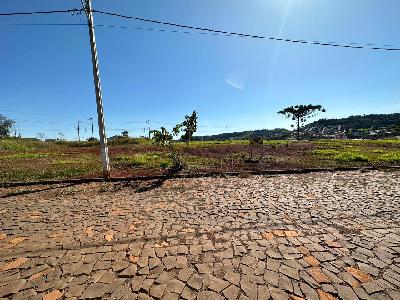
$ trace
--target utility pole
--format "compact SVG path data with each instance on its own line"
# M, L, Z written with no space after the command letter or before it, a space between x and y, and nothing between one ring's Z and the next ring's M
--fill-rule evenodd
M83 121L77 121L77 127L78 141L80 141L80 123Z
M148 128L148 138L150 141L151 135L150 131L151 133L150 126L150 120L147 120L146 123L148 125L147 130Z
M92 12L91 0L85 0L85 7L84 7L87 17L91 48L94 81L96 97L98 119L99 135L100 138L101 156L103 171L103 175L106 179L110 177L110 169L108 151L106 134L105 129L105 125L103 109L102 96L100 80L98 61L96 45L95 38L93 17Z
M93 137L94 128L93 119L92 117L87 120L91 121L91 137Z

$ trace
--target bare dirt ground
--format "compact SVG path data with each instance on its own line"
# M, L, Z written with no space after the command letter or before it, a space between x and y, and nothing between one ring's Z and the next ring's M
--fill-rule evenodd
M40 186L0 189L0 298L25 299L94 299L98 298L113 299L331 299L400 299L400 172L367 172L319 173L296 175L204 178L155 181Z

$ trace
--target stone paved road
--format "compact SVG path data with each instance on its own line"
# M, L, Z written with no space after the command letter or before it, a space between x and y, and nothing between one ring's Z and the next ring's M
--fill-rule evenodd
M320 173L300 175L185 179L135 183L84 184L69 186L34 186L31 191L17 189L0 189L0 298L25 299L92 299L96 298L117 299L328 299L400 299L400 172L347 172L343 173Z

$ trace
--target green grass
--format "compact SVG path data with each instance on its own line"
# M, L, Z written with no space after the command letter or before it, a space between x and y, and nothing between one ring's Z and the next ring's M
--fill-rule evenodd
M118 155L114 157L111 157L111 162L117 166L140 167L153 168L151 169L158 168L166 168L171 165L171 160L164 154L157 152L151 152L147 153L130 155Z
M329 156L338 155L340 152L338 150L328 149L316 149L318 150L313 150L312 153L316 155Z
M315 158L323 161L329 161L342 163L370 163L374 164L391 163L400 163L400 140L319 140L312 143L318 148L312 151L312 153Z
M368 162L369 160L369 159L366 155L350 152L345 152L335 155L334 159L337 161L344 163L345 162Z
M8 155L0 156L0 160L9 160L28 159L36 159L48 157L53 156L61 156L66 154L60 153L38 153L26 152L24 153L16 153Z
M378 157L378 160L385 162L394 163L400 163L400 151L396 151L398 152L389 152L382 155Z
M51 148L52 144L33 139L29 139L9 138L0 138L0 150L11 151L15 151L22 152L34 150L47 148Z
M396 147L400 147L400 139L384 139L380 140L322 140L312 141L312 143L318 147L329 148L342 148L355 147L353 146L360 147L358 146L364 147L368 146L370 147L387 146Z
M305 141L297 142L282 140L264 140L265 157L261 163L253 166L245 162L250 155L246 148L240 145L249 145L249 140L231 140L227 141L196 141L190 143L189 150L198 147L204 147L198 151L186 151L186 143L178 142L173 144L176 154L184 167L184 172L190 172L220 168L229 170L233 169L239 171L250 168L298 168L321 167L354 166L383 166L400 164L400 140L335 140ZM33 139L0 138L0 182L17 181L30 181L88 176L94 176L102 173L98 142L44 142ZM110 154L111 168L115 174L140 174L144 171L158 174L159 170L171 169L178 159L169 153L170 149L152 145L151 141L138 139L117 139L110 146ZM289 147L283 147L289 142Z

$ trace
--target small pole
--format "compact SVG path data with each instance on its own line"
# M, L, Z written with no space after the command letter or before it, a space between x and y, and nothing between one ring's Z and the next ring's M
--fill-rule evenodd
M94 127L93 122L93 118L92 117L88 119L91 123L91 137L93 138Z
M102 165L103 169L103 175L106 179L110 177L110 169L108 151L104 117L100 79L97 52L95 38L94 25L92 11L91 0L85 0L85 11L87 16L89 32L91 49L93 70L94 83L95 87L96 98L98 119L99 132L101 152Z
M77 121L77 127L78 141L80 141L80 122L82 121Z

